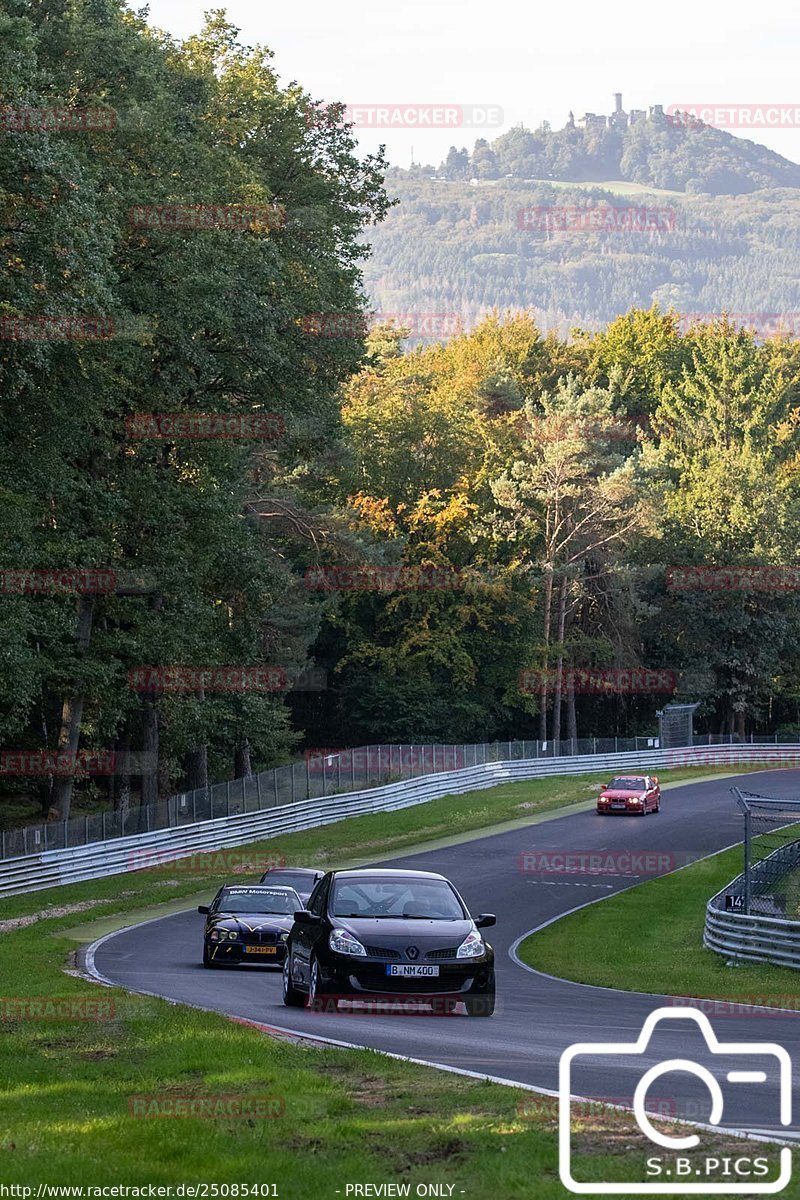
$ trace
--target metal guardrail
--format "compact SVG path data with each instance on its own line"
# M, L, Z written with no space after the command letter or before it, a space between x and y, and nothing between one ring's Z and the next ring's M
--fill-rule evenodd
M707 904L703 945L733 961L753 961L800 969L800 921L752 910L753 904L777 898L768 894L777 881L800 866L800 839L793 839L755 863L751 862L748 833L745 856L747 869L717 893ZM746 795L748 799L773 805L779 812L795 802ZM729 909L727 905L728 896L738 901L741 907ZM781 817L794 817L796 813L782 812ZM740 789L732 789L738 797L744 796ZM783 828L795 824L793 820L784 824Z
M733 961L753 961L800 969L800 922L765 916L722 911L714 905L719 898L714 896L707 906L703 945Z
M62 821L39 822L26 827L0 830L0 860L48 851L84 846L111 839L181 826L340 793L496 761L563 758L579 755L659 749L658 737L648 736L625 738L614 736L539 741L525 740L470 744L389 745L377 744L346 749L309 751L303 760L167 797L149 805L124 806ZM713 747L740 743L728 735L705 735L695 737L691 745ZM777 744L776 736L751 738L751 744Z
M608 772L628 768L640 770L716 762L734 765L768 761L800 763L800 745L772 746L767 753L759 747L742 745L713 748L701 747L493 762L393 783L381 787L306 800L190 824L126 836L79 847L47 851L0 861L0 896L24 893L60 885L135 871L199 853L241 846L260 840L270 840L287 833L326 825L350 816L405 808L437 798L533 778Z

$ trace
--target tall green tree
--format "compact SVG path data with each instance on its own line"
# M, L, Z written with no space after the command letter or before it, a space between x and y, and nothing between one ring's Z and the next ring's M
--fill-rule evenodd
M116 114L115 127L76 133L0 131L0 183L5 217L1 235L9 266L0 292L0 316L101 315L114 323L114 336L98 341L0 341L3 398L0 464L3 469L3 567L105 567L117 571L121 586L110 597L15 597L1 609L19 685L0 695L0 732L24 743L69 749L118 743L152 754L160 768L141 782L145 800L199 768L204 754L219 772L254 755L261 763L281 758L293 741L281 695L237 697L138 695L127 686L128 670L138 665L303 665L315 626L313 607L292 567L308 551L331 432L339 426L337 388L361 360L361 343L310 337L303 318L318 311L358 312L364 304L359 278L363 228L385 212L381 156L358 159L351 131L332 115L319 120L310 97L295 85L281 89L264 49L241 46L236 30L216 11L198 36L181 44L155 31L116 0L72 0L36 8L11 0L3 12L11 69L3 75L2 103L101 107ZM138 414L209 414L275 416L286 430L274 443L131 437L128 422ZM131 222L130 211L176 205L230 206L266 215L236 227ZM58 818L68 817L73 785L64 779L47 793ZM124 585L130 577L149 581L143 588Z

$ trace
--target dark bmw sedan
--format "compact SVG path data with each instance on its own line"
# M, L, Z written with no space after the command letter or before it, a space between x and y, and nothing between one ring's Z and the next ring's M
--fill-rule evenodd
M208 968L243 962L275 966L284 963L286 943L295 912L303 906L295 890L286 886L230 885L221 888L210 906L199 906L198 911L207 917L204 933L203 966Z
M442 875L426 872L373 868L328 872L316 887L305 909L295 914L283 970L284 1004L334 1010L339 1000L417 997L451 1012L460 1000L470 1016L489 1017L495 1006L494 953L479 931L496 923L495 915L483 914L474 921L454 886Z

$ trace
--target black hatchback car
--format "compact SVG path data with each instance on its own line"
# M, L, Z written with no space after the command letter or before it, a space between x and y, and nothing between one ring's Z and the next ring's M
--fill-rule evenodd
M334 1010L339 1000L420 998L452 1011L460 1000L470 1016L489 1017L495 1006L494 952L478 931L497 922L494 914L482 914L474 921L454 886L439 873L375 868L328 872L313 891L307 909L297 912L290 932L283 972L284 1004Z
M286 952L286 942L296 912L303 904L294 889L285 886L229 885L221 888L210 906L198 906L198 912L207 916L204 933L203 966L208 968L242 962L274 966L283 964Z

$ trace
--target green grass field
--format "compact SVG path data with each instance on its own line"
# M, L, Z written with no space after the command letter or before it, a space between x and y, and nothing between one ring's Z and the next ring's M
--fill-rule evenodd
M519 955L524 962L550 974L582 982L623 989L686 996L697 996L774 1004L779 1007L800 1007L800 978L795 971L763 964L727 967L723 957L702 947L705 907L710 897L738 875L742 868L742 851L738 846L669 875L653 879L557 921L520 944Z
M525 179L525 183L541 184L562 190L586 190L601 189L612 194L624 196L646 196L687 198L687 192L659 188L622 180L589 181L575 182L546 179ZM475 186L502 186L505 180L482 180Z
M149 915L155 903L211 891L224 876L194 861L186 871L178 862L148 871L5 900L0 911L0 1058L0 1178L5 1184L126 1185L208 1182L276 1184L283 1200L332 1196L348 1182L447 1183L455 1196L550 1199L567 1195L558 1180L554 1106L524 1092L386 1058L374 1052L316 1048L274 1039L221 1016L90 984L70 971L76 946L76 912L86 924L80 938L94 936L101 923L122 923ZM354 819L243 849L256 870L260 857L280 851L288 862L326 863L371 859L427 841L482 830L502 822L529 822L593 797L598 775L569 779L538 780L440 800L402 811ZM583 1121L588 1142L583 1161L594 1171L634 1179L640 1166L627 1138L607 1138L608 1119L599 1113ZM243 1115L173 1116L172 1111L230 1096ZM47 997L91 1007L101 1019L72 1019L41 1012ZM722 1142L707 1138L711 1152L719 1152ZM353 1017L353 1041L358 1041L359 1018Z

